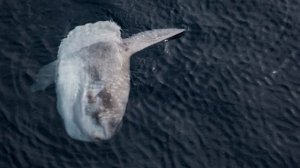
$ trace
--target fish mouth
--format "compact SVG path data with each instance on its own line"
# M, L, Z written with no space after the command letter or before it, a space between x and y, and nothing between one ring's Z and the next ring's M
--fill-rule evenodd
M97 141L109 140L110 139L120 130L123 124L122 120L118 119L120 118L108 117L102 117L98 116L96 120L96 124L100 127L101 127L102 133L95 136L94 134L93 138L96 142Z
M104 127L103 125L104 131L104 136L105 136L104 140L106 140L110 139L120 130L122 126L122 122L118 122L116 123L110 124L109 126L105 125Z

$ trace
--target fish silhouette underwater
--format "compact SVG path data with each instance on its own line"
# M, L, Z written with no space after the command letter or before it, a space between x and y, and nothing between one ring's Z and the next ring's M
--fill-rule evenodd
M117 131L120 128L127 104L130 87L130 57L135 53L147 47L182 33L185 29L178 29L174 28L166 29L156 29L143 32L134 35L128 38L122 39L119 26L115 23L111 21L101 21L78 26L71 30L65 39L63 39L59 47L57 60L56 60L41 68L35 78L35 82L31 87L32 91L44 90L48 86L54 82L56 86L57 104L58 112L63 119L66 131L69 136L75 139L85 141L97 141L110 139Z

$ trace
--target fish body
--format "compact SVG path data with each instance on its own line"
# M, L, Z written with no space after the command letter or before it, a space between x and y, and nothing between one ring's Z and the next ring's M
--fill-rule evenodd
M57 109L63 120L68 135L75 139L85 141L94 141L110 139L120 128L127 104L130 87L130 57L135 53L149 46L174 36L183 32L183 29L158 29L142 32L125 39L121 39L120 28L116 23L108 21L101 21L94 23L76 27L68 34L67 38L63 39L59 48L57 60L43 67L39 72L36 78L36 82L32 86L33 91L43 90L49 85L54 82L56 84L57 104Z

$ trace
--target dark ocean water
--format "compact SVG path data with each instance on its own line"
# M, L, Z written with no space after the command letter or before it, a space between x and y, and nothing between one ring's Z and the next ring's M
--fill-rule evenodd
M45 0L0 0L0 121L0 168L186 168L300 168L300 0L184 0L144 1L130 0L72 0L53 1ZM62 120L56 109L56 96L53 85L43 92L31 93L29 87L33 82L32 78L42 66L56 59L57 52L60 42L74 26L102 20L113 20L123 28L122 35L126 37L141 31L157 28L173 27L186 28L187 32L180 38L153 46L135 55L131 61L131 90L123 125L120 131L113 139L100 143L89 143L73 140L66 134Z

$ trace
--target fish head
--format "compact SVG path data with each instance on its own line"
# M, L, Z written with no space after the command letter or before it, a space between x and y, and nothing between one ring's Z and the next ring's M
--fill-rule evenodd
M91 91L91 89L87 89L84 94L81 103L78 107L82 107L75 109L79 115L75 116L77 121L77 126L83 136L77 139L88 141L98 141L111 139L120 129L122 125L122 119L125 113L126 103L119 103L118 98L120 97L113 96L111 92L106 88L97 87L101 89L101 92L95 91Z

